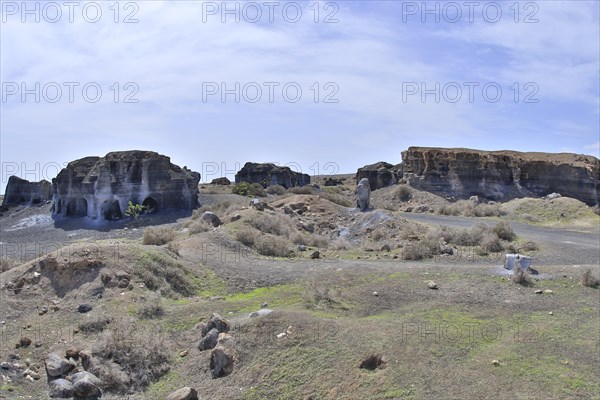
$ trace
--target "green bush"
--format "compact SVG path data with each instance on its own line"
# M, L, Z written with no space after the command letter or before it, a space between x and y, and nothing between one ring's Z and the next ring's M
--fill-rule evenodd
M257 183L241 182L237 184L232 188L232 193L247 197L266 197L267 194L261 185Z

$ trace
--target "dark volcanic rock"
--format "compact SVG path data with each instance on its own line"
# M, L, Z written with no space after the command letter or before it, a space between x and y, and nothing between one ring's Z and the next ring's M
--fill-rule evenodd
M171 163L169 157L150 151L111 152L104 157L88 157L69 163L53 181L53 215L64 217L89 217L94 219L115 220L123 218L130 200L135 204L143 204L146 208L145 212L159 212L165 210L192 210L198 206L198 185L200 174Z
M2 205L8 206L13 205L25 204L29 205L42 203L51 199L51 183L45 180L38 182L32 182L15 176L11 176L8 181Z
M261 184L265 188L271 185L281 185L287 189L291 187L302 186L310 184L310 177L308 174L304 174L292 171L289 167L283 167L268 163L255 163L247 162L244 166L235 176L235 182L237 183L244 182Z
M459 198L468 198L475 195L494 200L508 200L514 198L530 196L545 196L554 192L577 199L590 205L598 204L600 180L600 160L591 156L566 153L525 153L513 151L485 151L466 149L454 149L411 147L402 153L401 169L404 177L412 187L438 194Z
M364 178L368 178L371 190L375 190L396 184L398 181L398 172L399 166L395 166L391 164L382 161L377 163L365 166L358 169L356 176L357 183L359 182Z
M211 181L211 184L216 185L230 185L231 183L231 182L228 178L224 177L220 177L222 178L216 178Z

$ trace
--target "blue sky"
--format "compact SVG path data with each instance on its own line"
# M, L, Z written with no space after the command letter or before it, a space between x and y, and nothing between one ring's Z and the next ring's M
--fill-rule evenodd
M463 2L427 2L428 13L424 13L423 2L382 1L276 2L271 20L266 2L227 2L230 9L238 8L239 23L223 11L223 2L140 1L118 3L119 15L115 15L114 2L78 3L69 22L69 9L58 2L58 7L45 6L47 2L28 2L30 9L39 8L39 23L35 14L23 14L21 2L2 2L1 32L1 192L12 172L30 180L52 179L60 166L74 159L118 150L145 149L169 155L174 163L202 172L204 180L226 175L232 179L234 171L248 161L286 163L305 173L352 173L361 166L383 160L393 163L401 162L400 152L410 146L468 147L480 149L586 153L598 157L600 149L599 5L598 1L478 2L470 8ZM239 82L239 104L232 93L220 98L221 85L235 93ZM34 92L22 97L23 85ZM73 101L69 102L69 87L73 88ZM55 102L58 86L63 96ZM127 95L138 103L124 102ZM87 98L81 91L87 83Z

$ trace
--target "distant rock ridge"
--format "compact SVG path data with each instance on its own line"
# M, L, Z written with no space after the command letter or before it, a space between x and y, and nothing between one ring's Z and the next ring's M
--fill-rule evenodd
M51 183L45 180L38 182L33 182L14 176L10 176L5 190L5 194L3 199L2 206L8 206L24 204L27 205L41 204L51 199L52 190L51 189Z
M105 157L86 157L69 163L52 181L53 193L52 216L69 217L87 217L100 220L117 220L123 218L130 200L135 204L143 204L148 212L160 212L170 210L192 210L198 206L198 185L200 174L171 163L169 157L150 151L134 150L108 153Z
M287 189L292 187L310 184L310 175L293 171L288 167L284 166L280 166L270 163L257 163L247 162L244 166L235 176L235 183L247 182L260 184L264 187L272 185L281 185Z
M501 151L488 151L460 148L410 147L402 153L402 163L394 166L383 162L363 167L357 171L357 180L368 177L373 190L388 186L400 181L405 182L415 188L448 197L465 199L475 195L492 200L506 201L515 198L544 196L555 192L581 201L589 205L596 205L599 201L600 179L600 160L592 156L569 153L522 152L505 150Z

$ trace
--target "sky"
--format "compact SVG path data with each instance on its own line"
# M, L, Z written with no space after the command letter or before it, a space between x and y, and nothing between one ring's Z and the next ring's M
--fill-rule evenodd
M91 2L1 1L0 50L1 99L0 104L0 193L12 174L31 180L51 179L71 160L123 150L151 150L170 156L173 163L201 172L203 182L225 175L231 179L245 162L273 162L313 176L355 172L359 167L381 161L400 163L402 151L411 146L464 147L477 149L583 153L600 157L600 26L598 1L423 2L401 1L142 1L116 2L111 0Z

